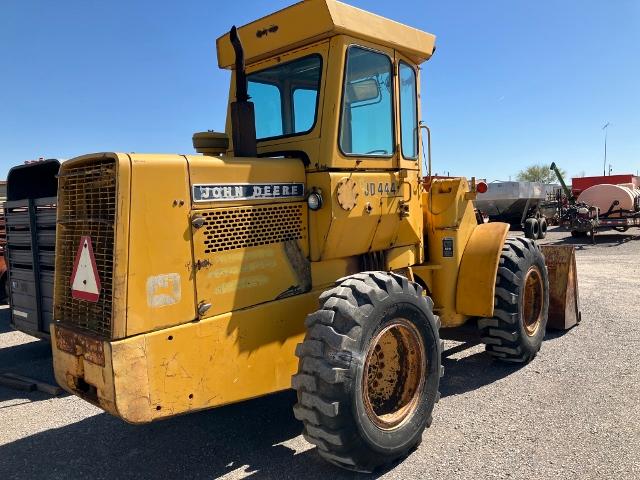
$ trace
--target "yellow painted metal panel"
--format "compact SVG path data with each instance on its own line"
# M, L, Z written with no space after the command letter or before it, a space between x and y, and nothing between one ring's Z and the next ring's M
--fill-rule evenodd
M390 246L413 245L421 245L423 238L423 220L421 202L422 178L419 171L413 170L401 170L397 174L399 188L397 201L395 205L388 205L388 209L383 207L383 219L376 233L376 239L386 239L385 229L389 229L385 224L385 219L388 225L393 225L395 229L392 234L392 240ZM422 250L421 252L415 263L422 263Z
M471 316L488 317L493 316L496 277L501 251L509 230L509 224L497 222L479 225L475 228L465 248L458 275L456 302L456 309L459 313Z
M189 179L186 159L179 155L148 155L132 154L131 197L128 282L129 286L127 304L127 336L191 321L196 318L195 303L195 287L192 271L193 262L191 236Z
M148 367L149 353L148 346L145 335L130 338L123 341L107 344L111 353L111 367L113 372L114 394L114 401L117 415L126 421L133 423L144 423L152 421L155 416L150 404L150 387Z
M433 298L432 291L433 293L433 274L434 270L440 269L442 265L426 264L422 264L420 265L415 265L411 267L414 277L417 277L418 281L423 283L426 286L428 295Z
M93 367L100 375L84 376L86 382L101 388L106 380L105 401L98 404L103 408L131 423L140 423L188 412L236 402L290 388L291 376L297 371L298 360L295 354L295 346L302 341L305 333L304 318L318 307L319 290L235 312L132 337L114 342L105 342L105 367ZM69 373L69 381L73 382L83 378L82 358L54 349L54 360L56 376L64 388L92 402L86 394L69 387L64 373Z
M307 209L306 204L288 204L299 207L301 224L300 231L301 239L265 244L271 236L276 234L277 226L272 224L283 223L285 219L269 218L265 219L263 224L258 225L259 219L251 219L257 224L248 231L240 231L239 225L235 227L239 231L232 233L236 240L242 242L244 237L256 236L256 230L264 230L267 236L258 238L258 245L249 247L236 248L232 245L227 245L228 250L212 251L206 239L220 234L216 229L208 230L201 228L194 233L194 252L196 260L195 272L197 289L198 303L210 304L211 308L204 315L208 317L244 308L261 303L308 291L311 283L309 267L307 263L308 249ZM224 209L229 213L251 211L251 208ZM229 225L229 229L233 229L234 225ZM285 224L284 229L291 228Z
M389 249L386 254L387 269L392 270L400 269L416 265L418 262L418 247L414 245L406 246Z
M251 63L319 40L340 34L345 34L398 49L418 64L428 59L433 54L435 39L433 35L334 0L308 0L293 5L241 27L239 33L243 43L247 63ZM236 59L227 33L226 34L217 39L218 64L222 68L232 68Z
M311 262L312 286L313 284L314 289L320 287L332 285L337 279L359 272L359 265L357 257L348 257L346 258L334 259L326 261Z
M427 60L432 56L435 45L435 36L417 29L351 6L338 1L326 0L337 32L355 37L359 37L372 42L383 44L400 51L418 64Z
M298 360L294 353L296 345L302 341L305 332L304 321L306 315L317 308L317 300L320 292L316 291L190 324L151 334L145 336L149 381L150 403L154 416L163 416L222 405L290 388L291 377L297 370ZM159 404L162 410L155 410Z
M425 218L425 227L428 236L429 264L442 266L432 271L433 282L431 291L436 310L444 327L460 326L468 317L456 311L456 291L459 268L466 245L477 225L472 202L468 201L465 197L469 190L469 183L465 178L435 179L429 191L423 200L423 207ZM417 268L414 272L419 275Z
M420 206L419 196L410 192L418 190L417 175L413 174L413 184L396 172L356 172L348 173L332 172L312 173L308 174L308 188L321 190L324 200L324 205L320 210L309 213L311 260L316 261L362 254L372 251L382 251L394 246L419 244L422 221L418 214ZM345 182L353 182L352 197L352 205L342 205L338 195ZM406 201L408 212L416 212L407 217L401 218L402 204Z
M337 204L336 193L337 183L342 179L347 177L343 174L337 173L324 172L309 174L307 178L308 190L315 189L321 193L324 201L323 207L316 211L309 211L309 227L311 258L312 262L354 255L367 251L371 241L377 221L375 211L365 215L363 201L350 212L344 210ZM352 235L344 238L344 249L332 256L326 254L325 247L331 228L338 229L343 233L345 219L351 216L350 227L358 231L358 236Z
M114 254L113 291L112 306L113 338L122 338L126 336L127 300L129 293L129 279L128 274L130 222L131 196L131 161L129 156L124 154L117 154L118 175L117 179L118 185L117 191L118 201L114 247Z

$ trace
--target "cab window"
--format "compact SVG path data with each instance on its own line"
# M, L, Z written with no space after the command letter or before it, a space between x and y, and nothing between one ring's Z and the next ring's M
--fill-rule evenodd
M402 154L405 158L414 159L418 157L418 135L416 74L413 68L404 62L400 62L399 67L399 76L400 88L399 92L400 104L401 132L401 140Z
M348 48L343 89L339 144L341 151L347 155L392 156L394 140L393 130L392 63L387 55L356 46L352 46Z
M320 86L322 60L320 55L313 55L265 69L248 75L248 92L254 105L255 112L256 134L258 140L262 140L304 134L312 130L316 121L318 105L318 93Z
M317 90L302 88L296 88L293 93L293 102L295 118L295 122L294 128L296 132L301 132L310 130L312 128L315 118L315 111L318 95Z

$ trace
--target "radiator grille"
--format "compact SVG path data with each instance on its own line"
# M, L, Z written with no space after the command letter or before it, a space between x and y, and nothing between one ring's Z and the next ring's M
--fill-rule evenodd
M114 159L100 159L91 162L62 169L59 180L58 233L56 275L56 319L63 323L109 338L112 333L113 260L116 206L116 164ZM71 277L75 258L81 237L90 235L101 285L98 302L93 302L71 298Z
M224 209L218 209L202 213L205 220L205 253L211 253L301 239L304 238L303 203L288 204Z

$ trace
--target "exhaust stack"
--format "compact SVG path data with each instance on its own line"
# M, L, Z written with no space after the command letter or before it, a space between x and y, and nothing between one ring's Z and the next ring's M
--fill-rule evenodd
M235 52L236 96L236 101L230 104L233 150L236 157L253 157L257 156L257 142L256 137L254 104L249 101L247 79L245 69L244 56L244 52L241 41L235 26L230 29L230 40Z

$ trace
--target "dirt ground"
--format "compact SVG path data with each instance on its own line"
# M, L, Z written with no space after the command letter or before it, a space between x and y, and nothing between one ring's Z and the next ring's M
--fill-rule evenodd
M472 345L444 359L446 371L441 384L442 399L436 407L433 425L425 432L422 444L405 461L370 477L460 479L501 478L570 479L640 479L640 250L640 236L622 234L600 235L597 245L577 243L563 232L551 231L544 243L576 244L582 323L568 332L549 332L537 359L525 367L503 365L486 356L481 345ZM339 470L323 462L301 435L301 426L291 414L295 396L290 392L142 426L128 425L73 396L64 395L54 398L42 393L27 393L0 387L0 479L135 478L341 478L368 477ZM53 383L49 345L9 329L7 308L0 311L0 372L11 371ZM447 347L459 345L448 340Z

